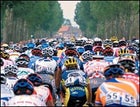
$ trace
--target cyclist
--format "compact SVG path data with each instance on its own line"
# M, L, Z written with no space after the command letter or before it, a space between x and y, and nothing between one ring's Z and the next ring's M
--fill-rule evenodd
M32 54L30 58L29 64L29 68L33 69L34 70L35 70L35 66L34 66L37 59L41 58L42 56L42 50L38 48L33 48L31 51Z
M33 72L35 71L30 68L28 68L29 60L28 58L24 57L20 57L16 60L16 64L18 68L17 76L19 79L22 78L26 78L27 75L31 73L35 73Z
M15 65L8 65L4 68L4 72L6 79L6 84L9 88L13 89L14 84L15 84L18 79L17 77L18 67Z
M135 56L129 55L126 56L121 58L118 62L119 64L123 66L125 70L125 74L122 76L126 79L128 79L134 82L139 92L140 92L139 89L139 76L135 73L138 73L136 71L136 67L134 58L133 57Z
M64 106L76 106L74 105L79 104L79 106L81 106L85 104L85 103L90 104L91 104L91 94L92 96L89 80L87 76L83 71L78 68L78 63L76 59L74 57L70 56L67 60L65 60L64 64L66 67L66 69L62 71L61 77L62 77L61 85L61 89L62 95L64 98Z
M0 74L1 86L0 85L1 91L1 104L0 102L1 106L7 106L7 102L10 98L14 97L14 93L13 92L6 84L7 81L6 80L5 74L1 72ZM3 66L4 63L1 59L0 62L0 66Z
M114 52L113 48L109 47L107 47L103 49L104 60L110 64L114 63L113 62L113 59L116 57L113 56Z
M107 80L100 85L96 92L96 98L95 103L98 107L98 105L103 106L137 106L137 99L139 95L136 90L137 90L134 84L130 81L123 78L122 77L124 73L125 72L123 67L118 64L113 64L108 66L107 66L104 71L104 74Z
M27 79L31 81L34 86L35 91L36 91L38 96L42 101L46 103L47 106L54 106L53 101L52 95L50 90L47 85L44 85L43 82L42 78L39 74L35 73L31 73L33 74L29 74L27 77Z
M53 87L52 92L54 94L52 94L55 101L55 96L54 91L56 90L55 83L55 72L57 68L57 62L51 57L54 55L54 51L52 47L46 47L48 48L44 48L42 51L42 53L43 57L37 60L36 59L35 66L35 72L41 75L43 79L44 78L45 78L47 79L49 84Z
M37 97L36 92L34 89L33 85L28 79L22 78L18 80L15 84L13 88L13 93L14 91L15 96L10 99L7 104L9 106L45 106L45 103L41 101L41 99Z

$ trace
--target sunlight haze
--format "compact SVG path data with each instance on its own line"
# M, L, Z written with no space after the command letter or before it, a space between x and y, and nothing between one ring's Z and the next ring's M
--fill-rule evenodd
M74 22L74 19L75 13L74 13L76 8L76 4L81 1L57 1L59 2L61 7L63 11L63 14L64 18L69 19L70 20L72 25L75 26L79 26L75 23L77 22Z

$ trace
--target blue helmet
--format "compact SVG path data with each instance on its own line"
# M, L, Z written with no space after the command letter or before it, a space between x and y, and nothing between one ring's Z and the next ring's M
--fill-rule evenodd
M40 86L42 83L42 79L40 75L36 73L32 73L28 75L27 78L27 79L31 81L34 86Z
M79 54L81 55L83 55L81 54L85 52L85 48L81 46L76 49Z
M64 49L64 44L63 43L59 43L56 47L56 48L63 49Z
M114 64L107 66L104 71L104 76L107 77L113 74L114 75L119 75L117 74L122 75L125 73L125 72L123 67L119 64Z
M29 95L33 94L34 90L32 83L28 80L23 78L21 79L19 79L15 84L13 88L13 91L15 95Z
M31 42L27 44L28 49L33 49L35 46L35 44Z
M89 50L92 51L93 45L91 44L85 44L84 47L85 51Z
M49 44L47 43L42 43L41 46L42 49L49 47Z

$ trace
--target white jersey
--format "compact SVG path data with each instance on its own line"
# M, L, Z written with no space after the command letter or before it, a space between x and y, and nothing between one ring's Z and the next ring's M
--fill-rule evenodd
M93 73L97 74L96 73L97 70L98 72L103 73L104 68L109 65L108 63L103 60L91 60L93 61L88 61L88 62L84 64L84 72L87 73L87 74L89 78L90 79L96 76L97 77L101 75L93 75L95 74Z
M29 74L34 73L34 70L29 68L18 67L18 71L17 75L18 79L22 78L26 78Z
M9 88L13 89L14 84L17 82L18 78L14 77L6 77L6 84Z
M1 84L1 106L6 106L9 99L12 99L10 98L14 97L14 95L13 91L4 84Z
M45 72L50 74L54 74L55 71L57 66L57 62L53 59L47 58L48 59L41 58L39 59L35 62L35 72L45 71Z
M117 57L113 59L113 64L117 64L119 60L119 57Z
M39 99L36 95L18 95L14 97L9 100L7 104L9 106L46 106L46 104Z
M4 69L7 65L14 65L14 62L13 61L9 59L10 60L6 60L2 58L2 59L4 63L5 64L1 67Z
M44 86L37 86L39 87L34 87L34 88L37 93L37 95L41 100L42 101L46 103L49 99L50 93L51 95L49 88Z

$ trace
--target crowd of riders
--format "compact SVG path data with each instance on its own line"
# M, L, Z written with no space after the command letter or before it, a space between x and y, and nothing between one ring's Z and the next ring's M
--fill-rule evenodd
M91 39L85 38L87 39L78 38L74 41L59 41L55 38L51 39L41 38L43 39L32 40L16 43L1 43L1 56L0 60L1 72L1 106L66 106L70 107L93 106L139 106L139 83L140 67L139 63L140 61L139 50L140 44L138 39L127 40L123 39L119 39L115 36L108 39L102 39L98 37Z

